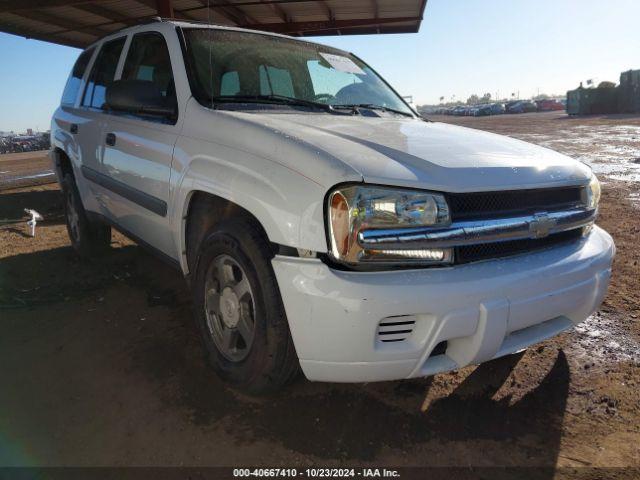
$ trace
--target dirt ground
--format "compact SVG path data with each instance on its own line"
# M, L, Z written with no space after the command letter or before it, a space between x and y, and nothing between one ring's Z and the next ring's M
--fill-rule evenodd
M51 170L50 161L47 155L48 151L38 151L34 152L29 152L5 154L0 154L0 190L11 187L28 186L48 183L55 180L54 174Z
M634 163L640 156L640 117L570 119L556 113L477 118L441 118L437 119L510 135L553 147L594 164L604 182L600 224L614 236L618 250L610 292L601 309L581 327L520 354L461 371L413 381L352 385L311 383L302 379L280 394L262 399L248 398L225 387L206 366L191 316L189 292L178 274L118 234L114 234L112 253L88 264L77 259L71 250L63 221L60 193L55 185L0 191L0 221L20 219L25 206L42 212L46 219L33 239L26 236L24 223L0 224L0 465L89 466L155 465L170 466L237 465L308 466L558 466L579 476L592 473L587 467L619 467L615 478L634 478L628 467L640 467L640 334L639 253L640 222L637 202L640 189ZM554 478L553 469L538 478Z

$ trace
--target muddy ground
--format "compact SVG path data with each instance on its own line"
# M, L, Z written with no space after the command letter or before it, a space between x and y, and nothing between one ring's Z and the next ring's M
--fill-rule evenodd
M149 465L403 466L565 466L560 475L591 475L590 466L621 468L606 474L633 479L628 467L640 467L640 336L639 251L640 223L636 201L640 188L633 171L640 147L640 117L570 119L554 113L473 119L445 117L441 120L511 135L556 148L591 163L616 164L605 179L600 224L614 235L618 249L611 290L600 311L578 329L516 355L473 368L420 380L361 385L315 384L302 379L277 396L252 399L228 389L207 369L191 317L189 293L179 275L120 235L114 233L112 253L87 264L77 259L71 250L63 221L60 194L55 185L0 191L0 221L21 219L23 207L38 209L46 218L34 238L27 237L25 224L0 224L0 465L98 466ZM545 469L543 478L552 478L555 472Z

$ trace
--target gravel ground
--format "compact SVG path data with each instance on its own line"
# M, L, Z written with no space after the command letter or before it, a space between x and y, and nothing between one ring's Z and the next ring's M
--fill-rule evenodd
M553 469L539 471L536 478L600 478L614 474L619 478L638 478L640 463L640 358L638 237L640 233L637 205L639 188L633 164L640 145L640 117L570 119L556 113L477 118L437 118L444 121L507 134L552 147L599 166L604 183L600 224L614 236L618 249L611 290L602 308L579 328L515 356L421 380L360 385L314 384L302 379L281 394L254 400L224 387L206 367L191 317L189 293L179 275L118 234L114 234L112 253L87 264L72 254L63 222L60 194L54 185L0 191L0 219L21 219L23 207L38 209L46 218L34 238L27 237L24 223L0 225L0 431L0 465L174 465L391 466L418 465L567 467L555 475ZM605 475L587 467L619 467Z

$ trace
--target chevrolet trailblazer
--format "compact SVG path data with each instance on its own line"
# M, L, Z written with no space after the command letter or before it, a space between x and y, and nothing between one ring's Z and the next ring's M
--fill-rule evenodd
M279 35L179 21L159 20L113 33L90 46L78 57L52 121L52 157L65 199L67 227L73 247L84 257L108 248L113 226L182 271L192 289L195 315L210 364L221 377L237 387L256 393L281 388L301 370L311 381L364 382L428 376L507 355L555 335L583 321L600 306L608 286L615 249L611 237L595 224L601 188L589 167L553 151L510 138L421 119L374 69L354 55L334 48Z

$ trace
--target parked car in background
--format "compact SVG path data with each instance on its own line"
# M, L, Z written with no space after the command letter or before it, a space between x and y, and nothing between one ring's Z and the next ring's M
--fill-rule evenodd
M492 109L492 105L488 104L482 104L484 105L479 105L475 106L474 111L474 116L487 116L492 115L493 111Z
M41 133L36 135L15 135L0 137L0 153L16 153L47 150L50 148L50 139L48 133Z
M255 394L276 390L292 380L300 370L312 381L365 382L424 377L509 355L554 336L582 322L598 308L607 291L615 249L612 237L596 225L601 186L587 165L553 151L512 138L421 119L385 80L358 57L335 48L275 34L163 19L115 32L89 46L76 61L52 121L50 154L63 192L67 228L73 248L84 257L108 250L113 226L164 259L185 277L191 291L194 318L210 365L227 382Z
M537 107L535 103L531 101L527 100L522 100L514 102L510 102L506 108L506 112L511 114L526 113L535 112L537 111Z
M505 113L511 113L510 111L512 107L521 102L518 100L512 100L505 103Z
M560 111L565 109L565 106L559 101L555 99L546 99L542 100L536 101L537 110L542 112L551 111Z
M491 111L493 115L505 114L505 105L501 103L494 103L492 104L491 105Z

